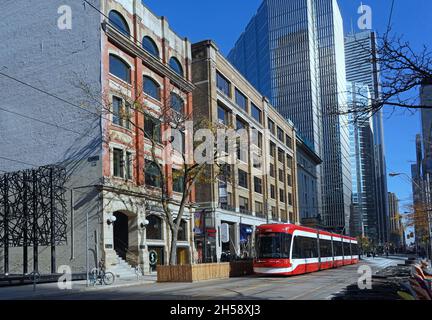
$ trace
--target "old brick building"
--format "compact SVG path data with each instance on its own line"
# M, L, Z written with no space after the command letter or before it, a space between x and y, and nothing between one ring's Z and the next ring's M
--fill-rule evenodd
M171 29L167 20L156 16L139 1L119 0L93 0L83 4L79 1L65 0L62 5L70 8L72 22L71 29L61 29L57 23L59 3L53 0L41 2L6 2L4 9L10 13L1 23L0 37L5 45L0 48L5 73L12 77L0 77L2 108L0 119L2 145L0 170L9 172L56 163L65 167L69 176L66 184L67 218L67 241L58 246L56 253L56 265L71 265L73 272L85 272L86 264L91 268L102 258L121 275L127 276L128 265L139 266L149 272L149 251L156 252L159 263L167 263L170 234L158 201L161 183L152 163L151 144L144 134L150 131L156 136L156 156L161 158L167 144L162 138L171 128L160 122L161 111L175 104L179 111L192 114L191 46L188 40L180 37ZM51 273L49 247L38 248L38 264L31 256L23 262L22 247L10 248L8 266L1 264L0 273L22 273L24 262L30 271L35 267L42 273ZM191 262L193 248L192 209L188 207L182 221L178 245L178 263ZM171 177L181 150L171 150L169 155L174 164L163 167L168 180L167 187L174 213L180 197L179 186ZM187 201L194 201L193 191ZM138 104L145 107L138 109L134 107ZM4 253L0 246L0 257Z

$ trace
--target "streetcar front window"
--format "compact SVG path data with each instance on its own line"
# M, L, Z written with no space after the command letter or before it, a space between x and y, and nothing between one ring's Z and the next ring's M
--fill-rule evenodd
M256 239L256 257L259 259L289 259L290 257L291 235L283 233L258 233Z

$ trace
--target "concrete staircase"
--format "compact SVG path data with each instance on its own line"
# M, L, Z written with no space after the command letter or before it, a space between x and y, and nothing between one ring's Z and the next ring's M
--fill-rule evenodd
M130 265L122 258L117 255L117 265L108 266L106 270L112 272L116 275L116 280L132 280L137 279L137 272L136 274L135 268Z

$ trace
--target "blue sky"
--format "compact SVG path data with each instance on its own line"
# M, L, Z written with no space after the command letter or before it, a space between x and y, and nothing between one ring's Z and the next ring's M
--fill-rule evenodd
M158 15L166 16L172 28L181 36L188 37L193 43L206 39L213 39L224 54L228 53L243 30L260 5L262 0L144 0L145 4ZM399 110L393 113L388 109L385 113L385 137L388 172L404 172L410 175L410 166L415 157L415 136L420 130L420 119L418 113L413 114ZM432 0L396 0L392 20L392 28L393 32L404 36L416 49L425 44L432 50L431 24ZM373 18L373 28L382 34L386 29L389 19L391 4L391 0L370 0L362 2L372 8ZM401 212L405 211L404 205L408 204L412 198L410 182L405 177L388 178L389 191L395 192L401 200ZM362 1L354 0L338 0L344 20L346 32L350 30L352 25L356 27L359 16L356 12Z

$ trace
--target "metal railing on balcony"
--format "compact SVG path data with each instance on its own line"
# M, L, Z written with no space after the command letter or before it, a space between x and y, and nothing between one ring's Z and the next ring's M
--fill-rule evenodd
M220 203L219 206L219 208L223 209L223 210L235 212L236 210L236 208L228 204L224 203Z

